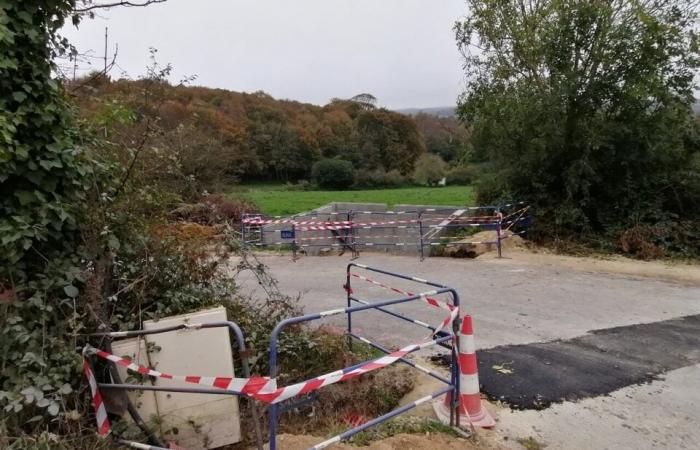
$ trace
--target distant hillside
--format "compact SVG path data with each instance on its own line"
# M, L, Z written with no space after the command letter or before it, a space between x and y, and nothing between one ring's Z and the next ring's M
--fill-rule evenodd
M415 115L419 113L423 113L440 117L455 117L455 107L447 106L442 107L418 108L407 108L394 110L397 112L408 115Z
M694 111L696 115L700 116L700 100L696 100L696 101L693 105L693 111Z
M147 85L145 81L95 79L76 91L76 101L84 117L98 121L105 117L113 121L116 130L113 135L122 134L128 141L130 126L111 117L134 116L153 116L159 130L148 145L166 149L179 157L181 166L198 179L245 180L273 180L288 181L309 180L314 163L325 158L339 158L350 162L359 174L371 173L379 178L393 171L403 176L412 174L416 159L427 150L442 154L448 159L457 153L447 144L463 141L463 130L434 123L445 119L428 116L421 118L421 130L417 124L418 118L376 107L362 97L355 100L336 99L324 106L275 99L264 92L246 93L200 87L159 84L149 96L149 105L145 105L142 93ZM89 80L76 80L77 87Z

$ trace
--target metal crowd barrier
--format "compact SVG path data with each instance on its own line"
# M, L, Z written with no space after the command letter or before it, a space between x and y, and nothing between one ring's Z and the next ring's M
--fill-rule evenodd
M407 248L414 247L422 261L427 255L426 249L437 247L450 247L468 244L495 244L498 252L498 257L502 257L502 243L513 236L525 234L532 224L530 208L525 202L488 206L448 208L430 208L402 211L360 211L354 210L330 212L307 213L286 217L265 217L259 214L244 214L241 225L242 244L251 247L270 247L291 249L295 261L299 252L313 247L328 247L351 251L353 256L357 257L361 249L375 249L396 247ZM468 241L458 232L467 230L494 230L496 235L495 239L487 241ZM357 216L369 216L373 215L392 216L396 219L375 221L357 220ZM377 235L367 234L366 230L386 230L385 234ZM415 234L412 240L406 232ZM325 221L318 217L329 217Z
M213 387L164 387L117 383L97 383L93 393L96 408L100 389L114 389L228 395L236 395L257 399L274 394L274 399L268 401L269 449L276 450L279 420L282 413L314 400L316 390L330 384L399 362L414 368L442 382L444 387L420 399L397 408L324 441L310 448L317 450L347 439L362 431L379 424L443 395L451 393L450 424L459 434L468 435L458 427L460 411L459 404L460 392L458 348L455 338L458 332L460 319L459 296L454 289L441 284L356 263L349 263L346 273L346 307L342 308L285 319L278 323L271 333L269 351L269 378L251 377L243 333L235 322L216 322L201 324L171 326L157 329L92 334L93 337L121 338L136 337L185 329L197 329L227 327L233 335L241 357L242 373L245 379L232 379L206 378L206 383L199 381L200 376L174 376L132 364L128 361L92 348L93 354L102 353L101 357L148 376L180 379L190 382L205 384ZM347 334L349 346L356 339L387 355L281 388L275 387L278 373L278 347L280 334L288 326L309 322L340 314L347 315ZM380 344L357 334L353 329L353 315L360 312L374 310L430 330L433 337L418 344L413 344L393 352ZM411 361L404 356L431 346L440 346L450 350L451 366L449 378ZM424 322L387 309L386 307L413 302L418 300L448 311L449 315L438 328ZM353 277L402 295L397 298L373 302L359 297L353 290L352 281ZM429 292L413 293L387 285L352 271L355 268L431 287ZM260 390L260 396L240 388L241 382L254 384L260 380L276 388L270 395ZM251 402L258 448L262 448L261 432L255 402ZM164 447L149 445L117 439L118 443L132 448L159 449ZM103 431L99 411L96 410L99 430ZM449 301L435 300L439 295L448 295ZM91 377L89 361L85 359L86 373ZM293 400L304 393L306 398ZM107 421L107 432L100 434L108 434L110 425ZM230 387L237 382L235 389Z

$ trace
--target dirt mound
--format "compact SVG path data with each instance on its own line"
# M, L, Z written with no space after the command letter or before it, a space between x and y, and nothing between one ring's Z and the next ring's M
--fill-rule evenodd
M442 252L442 256L446 256L458 258L475 258L483 254L497 251L497 243L496 245L497 236L495 231L483 231L454 242L454 245L446 248ZM502 239L501 243L503 251L527 248L526 242L519 236L507 231L502 232Z
M350 444L338 444L327 448L335 450L354 450L360 448L364 450L432 450L436 449L447 450L466 450L475 449L479 448L466 439L450 437L440 434L400 434L371 443L369 446L358 447ZM323 438L305 435L295 435L283 434L278 437L278 446L286 450L303 450L309 448L323 440Z

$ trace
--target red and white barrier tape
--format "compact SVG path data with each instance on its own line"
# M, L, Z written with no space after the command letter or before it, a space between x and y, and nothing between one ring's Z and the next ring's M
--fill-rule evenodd
M394 287L385 284L367 277L355 273L349 272L349 275L372 284L407 296L420 295L420 299L430 305L450 312L450 315L444 319L440 326L436 328L433 334L434 335L443 330L456 319L459 313L459 308L449 304L428 296L433 294L437 291L426 292L428 293L417 294ZM426 280L414 277L412 277L412 281L422 282L426 282ZM350 288L347 286L346 290Z
M487 223L499 218L495 215L493 216L467 216L461 217L457 216L441 217L427 217L419 219L396 220L386 221L364 222L342 221L297 221L293 219L280 219L276 220L264 219L245 219L241 222L246 225L256 226L282 224L290 224L302 227L301 229L337 229L344 229L341 227L370 227L386 225L411 224L422 222L441 221L445 220L470 222L471 221Z
M94 409L96 417L98 435L105 436L109 434L110 430L110 423L108 418L106 409L99 390L98 391L97 383L91 368L86 358L86 354L84 350L83 357L83 371L89 385Z
M320 376L309 380L283 387L277 388L275 379L264 377L238 378L224 377L211 377L174 375L154 370L134 363L129 360L103 351L87 345L84 350L85 356L94 355L122 366L130 371L149 376L186 382L245 394L260 401L271 404L276 403L317 390L325 386L350 379L392 364L410 353L437 344L435 340L429 340L419 344L410 344L383 357L367 362L361 366L348 371L341 370ZM93 399L100 398L95 382L93 394ZM103 426L99 419L101 413L97 409L98 419L98 427ZM103 416L106 421L106 412L103 412ZM110 424L107 422L107 430Z
M94 355L123 367L130 371L153 377L180 381L240 393L269 404L276 403L317 390L322 387L353 378L390 365L401 359L410 353L437 344L438 341L427 338L423 343L408 345L383 357L373 360L351 370L344 369L284 387L277 388L275 379L264 377L239 378L231 377L206 377L191 375L175 375L141 366L129 360L87 345L83 349L84 372L90 386L96 415L99 435L109 434L110 426L105 407L87 357ZM351 274L359 278L405 295L419 295L422 300L432 306L451 312L434 331L433 336L453 323L459 313L459 308L428 296L435 295L437 291L415 294L385 285L357 274ZM320 318L345 312L345 308L318 313ZM426 281L414 277L415 281Z

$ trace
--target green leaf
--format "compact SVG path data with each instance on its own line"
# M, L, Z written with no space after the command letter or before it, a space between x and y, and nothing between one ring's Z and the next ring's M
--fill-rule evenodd
M28 204L33 202L35 199L35 194L29 191L18 191L13 194L19 199L21 205L24 206Z
M78 296L79 295L79 291L75 286L71 285L67 285L65 286L64 287L64 291L66 295L72 298L74 298Z
M120 243L118 239L114 236L109 236L108 240L108 244L109 248L115 251L116 251L120 249Z
M27 97L26 93L19 91L13 93L13 98L18 102L23 102Z
M59 411L59 407L58 403L54 402L52 402L48 408L47 410L48 412L51 416L55 416L58 415Z

